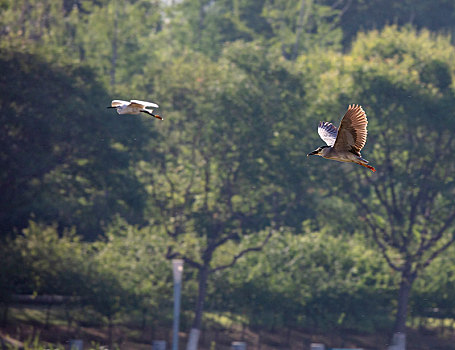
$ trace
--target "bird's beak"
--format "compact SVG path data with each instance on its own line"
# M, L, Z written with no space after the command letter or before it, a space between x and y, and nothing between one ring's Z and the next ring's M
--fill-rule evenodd
M307 156L308 158L308 156L317 154L317 151L313 151L313 152L308 153Z

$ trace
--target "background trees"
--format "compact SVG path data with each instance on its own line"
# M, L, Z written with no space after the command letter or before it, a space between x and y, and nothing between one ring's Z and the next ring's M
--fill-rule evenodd
M450 32L452 5L442 0L434 4L386 2L334 1L123 1L28 1L3 1L0 16L0 168L0 211L1 235L12 253L0 271L1 281L13 281L13 287L1 290L5 305L12 294L22 292L77 294L87 296L86 305L112 326L127 313L141 319L143 325L165 323L169 316L166 295L170 288L170 271L165 257L183 256L189 268L183 304L188 311L183 319L194 318L201 328L203 300L209 312L240 312L252 325L261 314L261 326L306 326L328 329L347 327L368 330L389 325L393 311L380 305L393 305L392 293L403 287L396 330L403 330L409 297L412 315L424 314L429 307L451 309L451 293L438 296L432 282L449 291L451 276L433 278L425 269L452 264L445 251L453 241L453 103L454 50L449 37L399 27L402 23ZM379 170L374 176L350 165L304 157L321 142L315 130L319 119L337 123L349 103L361 103L369 116L369 139L364 154ZM112 98L136 98L158 102L166 120L161 123L135 116L121 117L104 109ZM71 248L94 266L91 270L82 261L79 269L67 268L83 288L70 290L54 260L46 257L47 248L70 255ZM19 274L12 267L33 256L37 259ZM46 243L36 255L30 244L42 239ZM30 275L42 279L39 288L30 284ZM419 305L423 295L435 298ZM363 34L371 25L382 29ZM35 263L44 269L36 274ZM382 27L394 21L398 26Z
M274 234L269 243L265 246L262 254L249 255L239 262L236 268L227 273L228 278L217 274L215 278L214 290L209 297L209 303L223 299L225 305L231 305L232 309L228 310L246 317L250 326L259 326L271 329L284 327L293 328L302 327L335 331L342 328L361 327L364 332L386 327L391 310L390 299L393 291L394 279L389 273L386 264L375 249L365 247L364 237L358 236L351 237L341 236L335 237L327 232L308 233L304 236L293 234L288 228Z
M2 108L1 119L2 127L0 132L2 177L1 182L2 195L0 221L3 236L15 228L24 228L31 214L48 223L55 221L63 227L77 226L79 233L94 240L100 233L101 224L109 222L116 213L120 214L132 222L141 222L145 199L142 186L129 168L135 157L140 158L141 144L149 137L153 137L153 131L142 128L140 119L125 120L107 112L104 107L109 98L89 69L65 66L51 66L35 55L16 53L2 55L0 86Z
M432 44L425 41L429 33L422 33L418 37L408 32L397 33L385 46L379 42L376 51L384 59L390 58L400 70L406 70L407 74L397 81L388 74L379 73L369 82L368 74L362 69L356 86L366 86L373 92L379 84L381 91L386 91L388 106L381 107L372 101L372 106L376 113L381 113L381 126L377 127L379 134L377 141L385 151L382 159L387 171L383 173L384 179L378 179L372 183L380 208L371 204L365 206L367 212L367 224L372 229L373 237L391 267L402 274L395 331L400 332L405 331L407 298L414 280L422 270L428 266L436 256L449 247L454 240L451 227L455 219L455 212L451 203L453 199L452 165L454 158L452 148L453 118L449 116L453 108L453 91L447 88L452 84L452 66L453 49L448 42L441 39ZM431 56L415 55L415 52L425 50L428 44L432 45ZM381 211L386 220L374 218ZM382 38L390 35L384 30ZM394 71L389 68L384 67L390 73ZM377 159L382 155L374 153ZM437 215L438 219L434 220L432 215ZM366 53L371 50L359 49ZM384 89L384 84L390 86Z
M354 176L342 176L338 194L352 201L390 267L400 273L401 277L398 300L398 307L394 329L397 332L405 332L405 327L409 294L413 283L417 277L433 260L454 242L453 225L455 214L452 203L454 190L452 177L454 160L452 148L453 119L451 115L453 109L452 72L453 47L443 37L431 40L428 32L417 33L407 30L401 31L391 27L381 33L373 32L366 36L361 36L353 45L352 53L353 63L346 71L349 75L340 76L352 89L351 96L363 101L367 111L371 108L369 128L376 131L369 138L369 146L374 148L369 153L381 169L374 178L363 172L356 172ZM419 54L425 51L432 55Z
M287 69L285 61L273 63L265 57L269 55L261 46L240 44L228 46L216 64L196 53L177 59L168 66L165 81L158 82L157 93L163 95L163 100L173 106L173 120L163 127L164 141L157 151L164 155L157 165L142 164L143 180L150 185L151 208L161 214L155 220L169 236L169 248L168 257L182 257L192 267L198 270L199 292L193 328L200 329L207 283L210 274L233 265L241 255L251 250L258 250L264 242L237 249L238 244L244 237L265 229L271 230L283 223L282 215L293 205L304 211L302 198L295 199L291 205L280 189L283 182L278 173L279 163L278 154L283 153L285 159L289 144L283 144L279 133L289 132L283 121L289 113L289 119L295 119L302 100L299 75ZM262 103L257 102L264 94L271 97ZM226 255L215 263L216 256L221 254ZM276 184L270 185L271 178L276 178Z

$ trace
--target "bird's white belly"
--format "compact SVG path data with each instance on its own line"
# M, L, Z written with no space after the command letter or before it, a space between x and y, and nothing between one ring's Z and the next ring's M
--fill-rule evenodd
M117 108L118 115L119 114L138 114L140 113L140 109L131 107L132 106L126 106L122 108Z
M333 154L329 154L324 157L324 158L338 161L343 162L355 162L355 163L359 162L359 157L349 152L342 152L344 153Z

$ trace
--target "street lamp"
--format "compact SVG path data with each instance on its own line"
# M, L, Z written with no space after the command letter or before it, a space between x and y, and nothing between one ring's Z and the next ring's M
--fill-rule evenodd
M174 307L173 330L173 337L172 350L178 350L178 340L179 326L180 306L181 284L183 271L183 267L184 261L181 259L173 259L172 262L173 269L174 289Z

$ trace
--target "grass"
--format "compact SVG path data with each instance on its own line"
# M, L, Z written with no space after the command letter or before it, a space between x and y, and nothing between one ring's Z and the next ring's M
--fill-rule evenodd
M207 312L204 316L204 327L201 338L200 350L227 350L231 348L232 341L246 341L250 350L260 349L265 350L280 349L299 350L308 349L311 342L321 342L330 347L341 347L362 348L366 350L382 350L387 347L388 334L379 332L372 334L366 334L341 329L328 332L313 330L281 328L270 329L254 327L248 327L246 317L226 312ZM84 339L85 349L102 350L104 344L108 344L108 333L106 325L102 323L102 319L89 315L91 321L77 324L74 322L72 328L68 329L63 307L55 306L51 310L48 330L43 326L46 315L46 307L17 306L10 309L9 325L0 329L0 335L5 339L16 341L15 346L11 345L9 349L18 349L17 343L22 345L24 350L34 349L39 350L68 348L68 339ZM410 348L417 350L447 350L452 349L455 342L455 335L453 329L453 321L448 319L440 320L429 318L424 320L414 320L414 328L409 330L407 342ZM138 326L140 322L128 315L126 324L117 319L114 328L114 340L117 345L117 349L140 350L150 349L152 340L165 339L170 345L172 333L169 327L150 327L150 321L145 330ZM75 316L80 320L85 316L86 309L74 309ZM181 349L185 347L187 334L181 332L180 337ZM424 328L416 326L419 321L427 323ZM182 331L186 331L187 326L181 325ZM439 332L442 326L445 333Z

